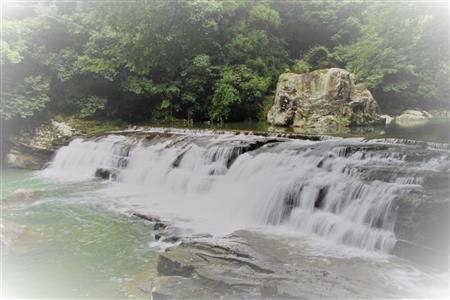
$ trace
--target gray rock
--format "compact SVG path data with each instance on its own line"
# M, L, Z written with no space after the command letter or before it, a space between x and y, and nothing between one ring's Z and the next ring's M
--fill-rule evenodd
M407 110L400 114L399 116L395 117L395 123L400 126L403 127L407 127L419 125L426 123L432 116L431 114L425 111L413 110Z
M179 261L172 259L168 256L163 254L161 254L159 258L158 264L157 267L158 274L164 276L172 276L191 277L194 269L193 266L186 264L182 263Z
M386 114L383 115L380 116L380 117L383 121L384 119L385 124L388 125L395 119L391 116Z
M34 170L39 170L45 167L50 160L54 152L45 150L31 148L21 145L15 145L14 148L10 149L9 153L7 154L6 161L7 166L11 168L16 168Z
M8 167L36 170L42 169L50 160L55 152L59 147L68 143L76 133L70 126L63 122L58 122L54 120L49 121L30 131L23 131L16 136L11 138L8 144L9 148L6 157L6 163Z
M103 168L98 168L95 173L95 177L107 180L116 180L117 178L117 173L115 170Z
M379 106L372 96L369 90L362 84L355 84L350 73L344 69L334 68L317 70L309 73L301 74L285 73L280 76L277 86L274 104L268 114L268 122L273 125L301 127L328 128L345 127L351 125L363 125L380 122L379 111Z

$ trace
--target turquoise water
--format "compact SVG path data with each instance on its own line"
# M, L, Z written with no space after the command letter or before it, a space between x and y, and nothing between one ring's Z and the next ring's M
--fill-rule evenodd
M139 274L152 272L157 253L151 250L149 244L152 240L152 226L138 219L131 218L111 210L95 199L95 193L91 193L98 183L54 184L35 178L31 172L16 170L3 170L3 177L3 226L3 236L6 236L7 246L3 245L3 296L9 298L22 298L26 297L43 298L120 298L137 296L141 293L140 286L147 286L145 279L140 281ZM35 201L23 199L11 199L10 194L19 188L34 192Z

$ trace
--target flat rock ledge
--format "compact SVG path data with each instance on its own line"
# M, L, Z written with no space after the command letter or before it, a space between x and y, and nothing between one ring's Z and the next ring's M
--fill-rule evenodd
M351 279L344 275L318 268L306 263L302 266L302 262L295 262L287 264L279 260L279 257L273 255L275 244L264 250L251 233L244 231L239 231L231 235L220 239L220 242L209 238L186 238L177 246L169 248L160 254L157 265L157 277L152 280L149 290L153 299L295 299L318 298L326 297L332 291L333 295L344 298L365 297L352 287L353 283Z

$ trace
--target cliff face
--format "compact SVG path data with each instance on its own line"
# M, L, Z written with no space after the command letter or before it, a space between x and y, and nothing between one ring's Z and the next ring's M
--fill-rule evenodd
M351 74L347 70L336 68L323 69L304 74L283 73L280 77L277 86L274 104L268 114L268 122L274 125L285 126L308 127L343 127L353 125L362 125L371 124L379 121L379 106L372 96L369 90L362 84L355 84Z

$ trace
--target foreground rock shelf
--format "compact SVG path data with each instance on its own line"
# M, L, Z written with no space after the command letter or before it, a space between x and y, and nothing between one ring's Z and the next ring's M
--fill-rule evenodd
M267 239L257 233L246 231L239 231L220 240L190 238L183 241L180 245L169 248L160 254L157 265L157 276L149 285L147 290L153 299L287 299L322 298L332 295L339 298L358 298L381 297L387 293L391 296L402 295L395 285L390 286L386 285L381 289L374 283L386 280L379 274L373 273L372 278L358 277L353 273L357 270L348 267L346 259L301 254L302 248L296 250L282 243L278 243L277 239ZM354 263L369 268L371 263L363 259L353 258Z
M182 298L200 298L204 299L217 298L298 298L298 294L310 297L324 297L324 292L333 287L326 279L330 272L304 265L300 270L297 265L301 262L294 262L288 267L271 254L264 252L273 250L265 245L266 250L260 249L256 250L248 244L257 241L249 232L238 232L224 240L226 246L206 240L201 241L193 239L184 241L179 245L161 254L157 265L158 277L153 283L152 294L153 299ZM337 280L343 282L343 287L333 288L335 293L343 297L356 297L360 294L351 291L351 288L345 286L345 282L350 280L341 274L333 274L332 281Z

